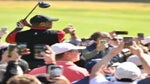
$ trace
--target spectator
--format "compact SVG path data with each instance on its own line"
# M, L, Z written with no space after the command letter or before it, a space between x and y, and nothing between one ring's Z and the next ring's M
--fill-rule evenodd
M127 48L123 48L125 49L121 49L123 50L119 53L114 57L113 56L112 62L122 62L126 61L127 55L126 56L127 53L126 52ZM119 36L117 36L113 37L109 42L109 46L110 44L111 48L113 48L117 47L120 43L121 42L123 41L123 37Z
M130 49L132 52L133 53L138 56L142 64L142 66L145 72L149 74L150 74L150 64L149 59L150 61L149 56L149 55L144 53L143 49L135 43L134 42L134 46L131 46Z
M138 56L134 55L132 55L128 57L127 60L128 62L132 62L138 66L142 68L141 66L142 66L141 60L140 60Z
M57 44L53 44L51 47L52 49L56 54L56 64L59 65L63 66L63 75L69 79L70 81L71 82L81 79L89 75L88 71L84 68L78 66L73 63L74 62L78 61L79 60L80 52L77 50L82 49L86 48L85 47L75 46L73 44L67 43L55 43ZM29 74L33 74L33 75L46 73L46 66L41 67L37 68L36 68L32 70ZM47 60L48 62L48 57Z
M72 29L72 32L69 32L70 36L69 44L70 43L71 43L75 45L80 45L81 40L78 36L76 32L76 30L74 26L75 25L67 25L69 26L64 29L68 29L68 28Z
M93 40L94 41L91 45L87 46L85 51L83 52L83 56L88 60L99 58L101 58L108 53L109 49L108 48L108 42L111 38L109 34L110 33L104 32L95 32L90 36L90 40Z
M0 84L1 84L2 80L4 76L4 74L6 71L7 63L6 59L8 58L3 55L4 53L8 48L8 45L10 44L5 44L1 43L0 46Z
M19 58L20 60L20 55L18 53L16 48L10 53L12 53L10 57L8 57L8 50L4 52L3 56L4 56L2 61L6 64L7 64L6 67L6 71L4 73L2 81L2 84L6 84L6 81L13 76L20 74L23 74L23 70L21 68L18 63ZM4 59L5 56L5 61Z
M88 60L86 61L91 61L91 59L95 59L104 57L112 48L113 48L115 47L111 45L110 42L112 39L112 38L108 32L94 32L90 37L90 39L94 41L91 45L87 46L83 53L83 56ZM115 55L111 61L112 62L118 62L122 61L122 57L121 59L122 56L118 55L120 54L119 52L116 56Z
M1 51L0 56L1 56L0 65L1 69L0 67L0 74L1 72L0 77L1 78L0 82L5 79L2 78L8 79L11 75L15 74L14 75L16 74L14 73L12 73L18 71L16 70L12 72L11 71L10 73L11 69L15 70L12 68L16 68L14 67L19 66L23 72L24 73L28 72L30 69L29 70L29 65L28 64L25 60L21 59L21 55L18 53L18 49L16 48L13 49L15 50L10 53L12 53L9 57L8 54L8 47L13 44L9 44L5 45L5 46L4 48L4 43L2 47L1 45L0 53ZM28 53L28 52L25 48L25 52ZM24 51L23 51L19 53L24 53Z
M35 76L27 74L23 74L25 75L17 75L11 78L7 81L7 84L41 84L41 83Z
M34 16L30 19L30 25L27 21L23 20L22 20L17 23L18 27L17 27L10 33L9 34L6 39L7 42L11 43L15 43L19 44L22 43L26 43L28 48L30 49L31 53L31 54L21 57L24 59L28 62L31 69L32 69L39 66L44 65L44 62L42 57L40 56L42 55L38 55L34 52L36 52L35 48L36 48L43 45L51 45L55 43L62 42L64 40L65 32L60 30L56 31L58 30L48 30L52 28L52 24L53 22L59 20L56 18L52 18L42 15L36 15ZM27 26L31 28L31 29L23 31L21 31L25 25L26 26ZM67 29L65 30L71 32L69 31L71 30ZM67 31L66 33L68 33Z
M2 54L8 49L8 45L10 44L6 43L0 43L0 60L2 60Z
M85 68L90 72L88 73L91 73L92 67L97 63L102 60L100 59L92 59L92 60L88 62L85 64Z
M140 70L134 63L130 62L124 62L120 64L116 69L114 76L116 77L118 83L119 82L125 82L132 83L136 81L136 80L140 78L141 74L141 71Z
M112 82L107 80L106 79L104 76L105 75L104 70L108 65L108 63L113 57L114 56L118 53L123 49L123 43L121 43L118 47L111 50L107 55L103 57L101 61L94 65L94 68L93 66L92 71L90 77L90 84L134 84L134 82L133 81L137 79L140 75L140 71L138 67L134 64L130 62L124 62L120 64L119 65L116 69L114 75L117 80L117 81Z
M57 76L53 76L52 77L50 73L42 74L38 74L37 77L42 83L43 84L70 84L70 82L63 74L59 74L59 76L58 73L58 71L61 71L57 69L59 68L55 69L54 72L56 71L57 73L56 72ZM56 65L57 66L56 64L55 53L50 47L51 46L46 45L45 48L46 46L46 51L44 52L42 52L42 54L44 57L45 62L46 66L47 67L52 65L52 66ZM48 71L48 67L46 71L47 73ZM53 75L54 75L54 74L53 72Z
M146 48L145 51L146 52L150 55L150 36L145 37L142 41L141 39L141 42Z
M5 51L8 51L8 49L10 45L14 45L14 44L3 44L3 46L1 46L1 49L0 49L0 56L1 56L0 63L1 65L0 66L2 65L2 66L7 66L7 63L9 61L10 58L8 55ZM22 68L25 74L26 72L28 72L28 70L30 70L28 63L25 60L21 59L21 57L22 55L20 54L23 53L24 51L21 52L21 53L18 53L18 49L16 50L16 53L18 53L19 56L18 58L18 63L20 67ZM29 53L27 49L24 50L27 50L27 53L26 54ZM1 44L2 45L2 44ZM17 48L17 47L16 47ZM25 51L26 52L26 51Z
M73 25L70 25L64 29L68 29L68 28L72 29L72 32L69 32L70 36L69 44L70 43L76 45L81 45L81 40L78 36L76 32L76 30ZM81 52L80 58L81 59L75 62L74 63L79 66L82 67L86 66L85 65L85 60L83 56L82 57L82 53Z
M140 69L142 74L141 73L141 77L142 79L148 76L148 74L144 71L141 61L137 55L132 55L127 58L127 62L131 62L135 64L136 64L137 68L138 66L139 68ZM149 59L150 59L149 56L142 55L146 58Z

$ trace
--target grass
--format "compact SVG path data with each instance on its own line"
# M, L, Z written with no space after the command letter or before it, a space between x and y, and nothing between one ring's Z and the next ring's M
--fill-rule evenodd
M135 3L111 2L113 3L107 2L77 2L79 1L74 2L70 1L66 2L56 1L51 1L52 6L50 8L44 9L37 8L29 17L27 20L31 19L29 18L37 14L42 14L47 15L52 17L56 17L60 19L58 22L54 22L54 26L53 29L62 29L70 24L76 25L75 26L77 30L76 31L79 37L89 37L93 32L98 31L104 31L121 30L125 30L129 31L129 35L131 36L135 36L139 32L144 32L146 36L150 35L149 33L150 31L149 26L150 28L150 4L142 3ZM7 26L8 28L9 32L15 28L16 24L17 21L24 18L31 10L35 5L38 2L30 1L4 1L5 2L0 2L0 12L1 10L0 17L0 23L1 23L0 27ZM3 39L4 42L6 36L6 34ZM65 37L69 39L69 36ZM29 28L24 28L27 29Z

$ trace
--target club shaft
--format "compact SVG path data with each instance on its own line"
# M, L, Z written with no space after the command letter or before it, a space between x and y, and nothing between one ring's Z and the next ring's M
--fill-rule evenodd
M39 4L38 2L35 6L28 14L24 19L25 21L29 16L36 8Z

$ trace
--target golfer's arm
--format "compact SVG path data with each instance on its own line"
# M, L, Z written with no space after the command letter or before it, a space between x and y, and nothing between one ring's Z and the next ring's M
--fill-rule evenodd
M6 38L6 42L11 43L16 43L15 38L16 40L16 34L20 31L21 31L22 28L16 28L11 32L10 32Z

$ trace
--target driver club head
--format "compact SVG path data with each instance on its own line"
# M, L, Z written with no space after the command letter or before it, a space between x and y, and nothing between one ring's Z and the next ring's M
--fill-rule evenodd
M31 13L39 6L41 8L47 8L51 6L49 3L43 2L38 2L34 7L28 14L24 19L25 21Z
M40 8L47 8L51 6L49 3L43 2L39 2L38 4Z

